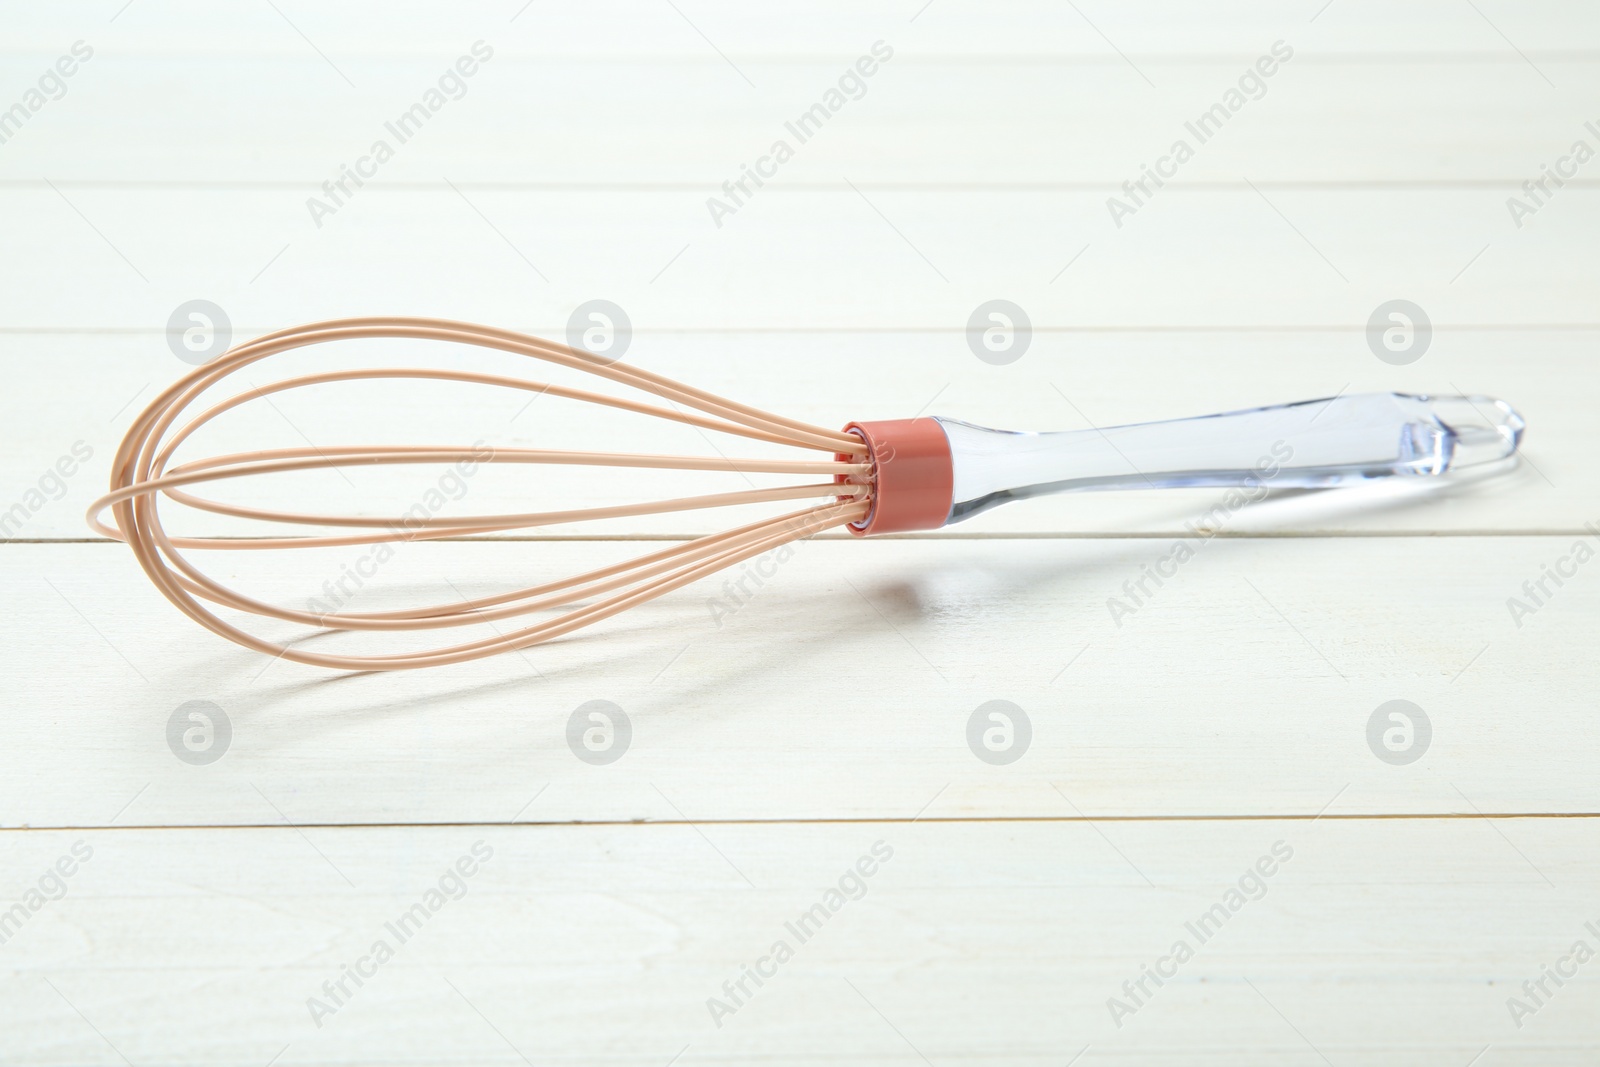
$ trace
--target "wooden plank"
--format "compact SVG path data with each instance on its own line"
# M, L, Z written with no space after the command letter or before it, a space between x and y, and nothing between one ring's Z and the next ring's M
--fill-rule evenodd
M160 328L176 305L201 295L224 306L241 327L396 309L488 321L524 318L537 308L569 309L600 294L624 307L638 328L761 329L963 328L973 308L998 294L1030 309L1034 327L1363 327L1378 305L1401 294L1425 308L1435 325L1592 324L1586 233L1600 222L1600 189L1570 188L1520 231L1509 220L1500 191L1295 189L1264 196L1251 188L1169 189L1117 229L1101 195L1084 191L896 191L864 197L853 191L772 191L717 227L693 192L482 190L464 200L455 190L368 190L318 230L299 196L282 190L80 189L69 195L40 186L7 188L0 196L17 253L0 264L0 308L13 329ZM72 262L72 287L37 264Z
M1240 54L1140 60L1150 86L1119 60L1029 55L989 59L925 53L893 36L893 57L857 86L820 131L788 130L880 36L869 33L830 55L740 60L757 89L746 89L720 58L551 58L496 39L494 55L417 132L388 129L476 39L468 30L419 56L362 56L349 64L358 86L346 88L315 52L220 57L213 48L141 56L104 44L62 96L29 120L0 153L0 182L52 181L71 194L75 182L274 185L297 206L385 142L393 157L363 165L372 190L424 183L448 193L444 178L466 190L482 185L678 188L698 208L784 141L793 157L761 165L769 180L760 195L820 185L848 192L844 178L860 187L1087 186L1102 203L1184 141L1195 155L1167 171L1174 185L1258 183L1494 184L1487 202L1499 205L1583 139L1594 150L1600 137L1586 128L1600 81L1600 60L1554 57L1538 61L1559 94L1513 52L1396 64L1362 55L1320 56L1289 30L1291 58L1246 89L1252 96L1219 129L1189 130L1283 34L1267 32ZM1597 176L1580 167L1575 180L1592 186ZM260 85L281 86L263 100Z
M1186 4L813 3L749 8L715 0L263 6L107 0L6 13L0 61L18 92L75 39L93 41L95 61L0 151L0 331L1 509L9 537L73 538L128 417L181 370L161 335L174 306L198 296L224 305L240 338L297 320L390 311L479 319L562 338L573 307L600 295L628 308L639 364L823 425L931 409L1001 426L1078 428L1370 389L1498 392L1530 418L1529 464L1494 480L1270 497L1229 516L1220 539L1187 529L1220 498L1212 493L1086 495L1005 508L938 540L826 540L686 589L576 638L469 666L397 675L338 676L249 654L194 626L158 596L119 545L45 542L0 547L0 686L10 713L0 718L0 1061L29 1063L1161 1063L1578 1064L1596 1055L1591 981L1527 992L1579 942L1599 949L1593 580L1592 255L1596 183L1586 175L1517 227L1505 199L1583 136L1600 64L1600 18L1571 2ZM702 452L706 442L505 396L379 388L282 399L205 442L218 448L411 436ZM353 596L361 607L494 591L652 550L653 538L712 528L697 518L609 524L610 539L407 545ZM497 48L471 89L319 228L305 198L476 38ZM1278 38L1297 56L1150 204L1116 226L1105 200ZM705 199L878 38L897 57L748 204L716 226ZM537 498L597 504L662 492L669 480L493 472L451 507L518 511ZM231 582L296 605L348 581L359 552L215 560ZM975 359L962 332L975 305L998 296L1023 304L1037 329L1026 359L1002 368ZM1374 306L1398 296L1424 305L1438 332L1418 364L1380 363L1363 333ZM416 499L419 472L266 486L261 498L312 506ZM839 911L748 1004L724 990L810 907ZM322 989L383 936L400 947L353 997ZM1130 989L1180 939L1198 951L1160 988ZM427 925L404 943L385 926L418 904ZM860 902L841 875L880 848ZM597 723L612 727L609 763L581 739ZM1204 939L1189 925L1221 910L1227 926Z
M1229 533L1572 532L1599 518L1600 470L1588 458L1594 449L1591 333L1582 331L1497 331L1442 329L1421 361L1401 368L1377 360L1359 332L1039 332L1020 361L997 367L976 359L963 333L951 331L832 334L682 334L639 331L627 355L629 361L733 398L826 426L841 426L853 418L898 418L924 410L1003 428L1077 429L1363 391L1488 392L1515 403L1529 422L1525 466L1493 479L1369 486L1318 495L1279 495L1233 511L1224 527ZM174 357L161 336L140 334L0 334L11 377L0 411L14 441L0 456L0 522L7 537L77 539L88 535L82 512L103 489L111 458L134 414L189 367ZM769 450L729 439L710 444L694 431L642 418L601 418L589 406L506 391L370 382L276 396L273 408L256 402L197 442L191 456L265 447L383 442L489 444L495 447L582 447L612 451L755 455ZM1078 494L1012 504L946 530L958 536L1010 533L1178 534L1212 510L1222 492L1196 490ZM638 471L531 472L524 469L478 475L453 513L527 511L531 499L557 506L592 506L743 487L737 476L662 476ZM397 515L438 477L432 469L366 468L323 479L265 479L213 495L301 510L331 490L344 510ZM455 350L388 344L345 349L351 366L419 359L542 378L546 369L510 357L460 364ZM645 535L715 531L729 525L729 515L697 513L551 528L549 534ZM331 347L245 373L234 388L346 363ZM167 506L176 530L249 534L269 528ZM565 337L563 322L516 324L547 336ZM64 456L70 477L54 476Z
M7 49L49 50L64 36L97 32L122 49L152 53L197 49L291 56L309 52L307 37L344 68L373 53L434 53L448 34L501 35L546 55L705 56L721 51L736 59L761 53L803 54L853 49L858 41L896 32L932 51L991 56L1033 52L1118 60L1117 50L1134 57L1239 51L1247 42L1299 32L1320 49L1412 57L1464 51L1508 55L1600 49L1600 29L1590 8L1573 0L1490 1L1462 10L1421 0L1343 0L1332 10L1313 3L1291 9L1269 0L1229 0L1199 10L1178 0L1137 5L1089 4L1077 16L1046 0L1017 0L998 6L974 0L939 0L936 7L881 0L863 4L843 0L765 5L758 14L730 0L695 0L680 11L644 0L611 0L583 5L538 7L505 0L478 0L440 8L417 0L380 6L373 2L323 6L289 3L277 15L270 10L221 12L201 0L179 0L122 12L119 0L104 0L89 6L21 8L8 13ZM345 85L331 69L322 76L331 91ZM731 69L726 76L730 92L745 86Z
M1186 816L1343 813L1597 812L1593 767L1600 729L1587 710L1595 687L1596 587L1570 537L1198 540L1180 565L1168 540L814 541L760 572L708 579L568 640L460 667L353 677L266 659L201 630L160 598L119 546L12 544L0 552L6 602L29 606L4 617L6 715L0 738L13 769L0 787L7 825L370 823L608 820L909 818L928 804L924 817ZM650 545L597 542L415 544L385 563L348 603L370 607L486 593L636 555ZM219 561L232 583L279 602L302 604L354 566L346 552L271 561L254 552ZM581 762L566 738L571 721L592 700L612 701L632 725L630 747L606 767ZM233 731L221 761L196 767L178 759L166 733L181 704L213 702ZM1032 724L1029 748L1009 766L980 760L967 731L982 704L1010 700ZM1378 755L1368 729L1406 728L1378 708L1396 699L1420 706L1433 731L1418 761L1397 767ZM1157 588L1144 571L1164 558L1175 575ZM1522 585L1542 581L1547 595L1535 606ZM1545 566L1576 573L1556 588ZM977 729L1005 727L981 713ZM1510 597L1533 609L1512 617Z
M1580 942L1596 946L1596 820L1534 819L1491 824L1478 819L1276 823L715 825L702 827L472 827L329 830L37 832L0 834L11 901L79 842L93 853L6 945L0 1053L10 1062L114 1062L117 1051L134 1063L515 1062L635 1064L741 1062L801 1064L1061 1062L1116 1063L1461 1065L1476 1055L1512 1065L1590 1063L1598 998L1586 964L1517 1028L1506 1003ZM784 940L795 951L758 990L715 1026L706 1004ZM1117 1026L1107 1005L1182 940L1194 955ZM475 844L489 852L402 944L386 927L418 904ZM865 855L872 871L804 943L787 929ZM370 976L316 1026L307 1002L355 963ZM1189 926L1219 904L1227 917L1203 944ZM377 967L366 958L383 938L394 955Z

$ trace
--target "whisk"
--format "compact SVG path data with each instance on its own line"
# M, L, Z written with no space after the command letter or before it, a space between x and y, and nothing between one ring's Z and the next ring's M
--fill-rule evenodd
M842 526L861 536L933 529L974 516L1002 502L1064 491L1205 486L1248 489L1325 487L1392 476L1430 476L1505 459L1516 451L1525 423L1507 403L1485 397L1433 397L1392 393L1343 396L1182 420L1054 433L1002 432L943 417L853 422L835 431L759 410L641 369L542 339L486 326L424 318L353 318L295 326L239 345L176 381L138 416L115 454L108 493L92 504L87 521L97 533L126 542L153 583L178 608L211 631L260 653L342 671L407 669L467 661L552 640L793 541ZM330 383L379 379L450 381L559 397L802 451L796 459L738 458L467 446L345 445L240 452L170 464L182 443L222 413L271 394ZM813 504L570 577L491 595L388 611L304 610L268 603L227 588L195 565L184 552L332 548L496 534L568 523L803 500ZM297 512L222 502L194 494L204 483L320 468L461 463L559 465L799 476L798 483L620 505L506 514L388 517ZM202 394L248 366L300 347L375 338L455 342L542 361L597 376L652 399L623 398L529 379L450 368L385 367L324 371L246 388L189 416ZM527 626L437 648L380 655L327 653L258 637L219 617L213 606L311 627L313 633L432 630L543 615ZM260 537L170 536L158 513L161 496L204 512L298 528L348 531Z

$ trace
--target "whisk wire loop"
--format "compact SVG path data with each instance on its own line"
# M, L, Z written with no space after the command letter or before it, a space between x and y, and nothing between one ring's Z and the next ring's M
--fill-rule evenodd
M114 457L109 491L90 507L89 523L100 534L126 541L156 588L196 622L248 648L292 661L346 670L405 669L466 661L554 639L800 538L861 521L871 512L872 461L863 439L743 405L649 371L512 331L429 318L353 318L280 330L238 346L173 383L137 417ZM178 448L200 428L233 408L283 391L331 383L379 379L452 381L554 396L762 442L827 453L827 459L757 459L516 448L400 445L282 448L193 459L169 466ZM589 520L636 517L824 497L827 501L573 576L497 594L393 611L309 611L271 604L228 588L203 572L183 552L195 550L253 551L341 547L480 536ZM487 515L383 517L289 511L214 501L191 491L199 485L240 478L338 467L471 462L801 475L812 482L619 505ZM198 399L229 376L272 356L307 346L378 338L452 342L540 360L647 393L670 406L516 377L445 368L367 368L306 374L242 390L181 421ZM207 604L316 628L314 632L428 630L502 621L562 607L566 612L510 631L429 650L378 655L319 652L253 635L214 613ZM158 502L161 496L202 512L283 525L341 529L349 532L256 537L170 536L160 520Z

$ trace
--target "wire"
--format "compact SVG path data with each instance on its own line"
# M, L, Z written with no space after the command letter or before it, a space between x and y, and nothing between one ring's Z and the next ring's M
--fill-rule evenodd
M863 439L749 407L653 373L527 335L466 323L424 318L360 318L321 322L279 331L236 347L177 381L150 404L130 428L113 461L109 492L91 505L87 521L98 533L127 542L160 592L194 620L246 648L297 662L343 670L394 670L457 663L526 647L567 634L794 540L864 519L871 509L872 471ZM756 440L833 454L829 459L756 459L453 446L371 446L279 449L236 453L167 466L178 447L198 429L234 407L279 392L333 381L416 379L462 382L552 395ZM828 501L564 579L496 595L389 612L302 611L266 603L227 588L198 569L183 550L253 551L337 547L461 537L581 521L659 514L818 497ZM294 512L222 503L190 492L194 487L235 478L354 465L400 465L473 462L806 475L820 480L800 484L603 507L493 515L391 518ZM312 345L373 338L405 338L461 343L554 363L645 392L688 411L520 378L446 369L377 368L309 374L251 388L212 405L173 429L198 398L229 375L277 354ZM379 655L323 654L259 638L219 617L206 603L317 628L318 632L424 630L498 621L572 605L565 613L510 632L424 651ZM158 513L161 496L205 512L286 525L346 528L363 532L250 538L169 536Z

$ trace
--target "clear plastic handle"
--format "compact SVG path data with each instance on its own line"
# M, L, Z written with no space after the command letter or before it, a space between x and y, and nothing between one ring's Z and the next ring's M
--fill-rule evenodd
M954 482L949 523L960 521L1006 501L1068 491L1181 487L1324 487L1393 476L1430 476L1505 459L1516 452L1525 422L1509 404L1489 397L1433 397L1390 392L1336 397L1193 418L1074 431L1039 433L994 430L939 416L951 447Z

